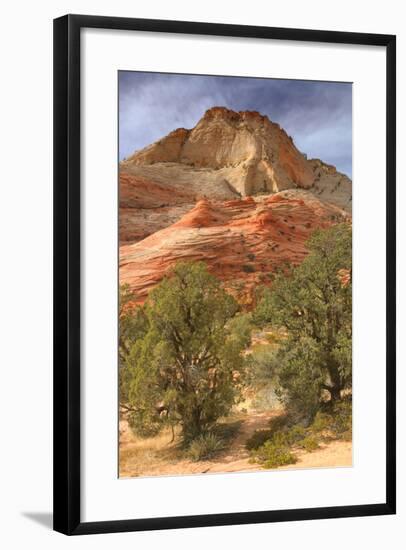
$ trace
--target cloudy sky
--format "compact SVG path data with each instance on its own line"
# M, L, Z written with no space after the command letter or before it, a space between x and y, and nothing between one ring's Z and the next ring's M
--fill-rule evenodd
M292 136L297 147L311 158L315 157L332 164L347 175L352 176L352 84L325 82L187 75L133 72L119 72L119 155L121 159L159 139L178 127L193 128L209 107L222 106L235 110L256 110L278 123Z

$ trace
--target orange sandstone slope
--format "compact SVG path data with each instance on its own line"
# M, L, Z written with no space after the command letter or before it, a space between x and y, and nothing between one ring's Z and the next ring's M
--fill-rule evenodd
M120 210L119 233L120 245L141 240L153 233L172 224L193 207L197 200L194 193L186 189L178 188L174 186L166 186L142 177L120 172L119 179Z
M323 202L306 190L289 190L275 194L225 201L202 199L188 212L172 225L154 233L136 244L120 246L120 282L129 284L136 296L137 302L143 302L149 292L163 277L169 268L180 260L205 260L210 271L224 281L226 287L243 301L251 303L254 286L269 282L269 274L286 262L297 264L303 260L306 254L305 242L316 228L324 227L350 218L348 213L334 205Z

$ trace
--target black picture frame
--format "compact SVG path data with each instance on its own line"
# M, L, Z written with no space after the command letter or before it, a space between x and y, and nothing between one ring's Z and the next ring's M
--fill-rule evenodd
M386 35L207 23L77 15L68 15L54 20L54 453L54 530L70 535L211 526L394 514L396 509L396 419L395 366L396 362L395 335L396 326L395 305L396 294L395 221L396 105L396 36ZM81 347L80 322L81 299L80 194L80 32L82 28L92 28L270 39L326 43L380 46L386 47L386 243L387 247L386 272L386 499L383 503L297 509L108 521L81 523L80 472L80 351Z

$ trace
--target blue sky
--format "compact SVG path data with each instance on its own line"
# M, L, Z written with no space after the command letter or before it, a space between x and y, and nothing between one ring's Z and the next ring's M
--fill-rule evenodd
M336 166L338 170L352 177L352 87L350 83L268 79L133 72L119 72L119 158L123 158L159 139L178 127L193 128L209 107L222 106L238 111L245 110L256 110L278 123L292 136L297 147L311 158L316 157Z

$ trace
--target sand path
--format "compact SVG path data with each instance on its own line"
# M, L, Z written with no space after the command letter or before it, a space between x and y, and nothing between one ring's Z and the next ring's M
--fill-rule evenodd
M128 427L121 423L120 430L120 477L176 475L256 471L262 468L249 462L249 453L245 447L246 442L257 429L266 429L269 425L269 420L280 413L274 411L266 412L250 411L228 448L210 460L195 462L178 456L175 446L170 440L170 433L164 434L149 440L140 440L134 437ZM352 466L352 443L345 441L334 441L328 444L324 444L318 449L310 453L303 451L295 451L298 463L280 468L277 470L309 468L336 467Z

